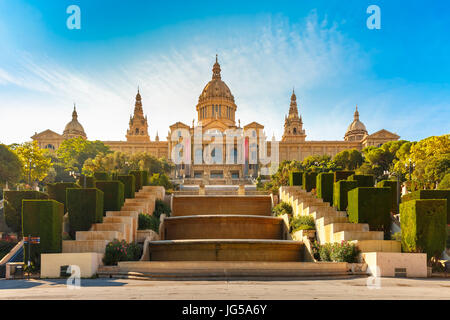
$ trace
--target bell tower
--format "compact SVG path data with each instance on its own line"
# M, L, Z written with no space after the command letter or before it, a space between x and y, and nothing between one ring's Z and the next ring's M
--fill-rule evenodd
M142 105L142 101L140 93L138 88L138 90L135 103L134 114L130 119L129 124L129 128L126 135L127 141L136 142L149 142L150 138L148 134L148 125L147 116L144 116Z
M302 128L303 124L301 116L299 116L298 111L296 97L294 90L293 91L291 97L290 107L289 114L285 119L284 129L284 133L282 137L282 141L290 142L294 142L305 141L306 136L305 132Z

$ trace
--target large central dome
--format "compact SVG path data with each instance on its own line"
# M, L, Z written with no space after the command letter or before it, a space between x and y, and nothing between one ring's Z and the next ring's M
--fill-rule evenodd
M199 97L199 103L203 102L208 99L215 98L223 98L228 100L234 103L234 97L231 93L229 88L224 81L221 80L221 69L216 56L216 61L212 69L213 73L212 79L205 87Z
M207 83L199 97L197 107L196 107L198 114L198 119L203 125L215 120L219 120L228 126L235 126L235 114L236 108L234 97L226 83L221 78L221 70L216 54L216 60L212 69L212 80Z

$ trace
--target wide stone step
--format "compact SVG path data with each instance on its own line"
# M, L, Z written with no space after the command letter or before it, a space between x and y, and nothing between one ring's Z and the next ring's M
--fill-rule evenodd
M362 252L401 252L401 241L391 240L355 240L350 242L356 244L361 251Z
M303 243L297 241L277 240L215 240L171 240L155 241L149 242L149 261L276 261L280 262L285 261L302 261L303 251Z
M210 215L253 215L272 216L272 201L270 196L227 196L211 196L208 195L204 196L174 196L172 199L172 216Z
M203 215L201 216L193 216L169 217L164 219L163 236L163 240L192 239L277 239L279 240L283 238L283 218L246 215Z
M257 278L261 279L294 278L324 276L350 276L348 263L325 262L270 262L260 261L256 262L246 261L170 261L166 262L154 261L141 261L133 262L119 262L117 267L101 266L98 270L99 277L135 278L140 279L165 279L250 279Z
M338 232L334 233L333 237L333 241L336 242L346 241L357 240L383 240L384 238L384 233L381 231L370 231L366 232L362 231L340 231L342 232Z
M76 240L105 240L112 241L115 239L121 240L125 239L125 238L122 232L114 231L79 231L77 232L76 233Z
M66 240L62 242L62 253L79 253L88 252L105 253L106 245L110 242L107 240Z

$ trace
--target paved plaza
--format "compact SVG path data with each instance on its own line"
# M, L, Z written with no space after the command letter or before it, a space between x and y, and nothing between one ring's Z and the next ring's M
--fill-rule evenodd
M81 289L68 289L65 280L0 280L0 299L139 299L186 300L217 299L229 300L250 299L286 300L295 299L435 299L450 299L450 279L415 279L381 278L381 285L379 289L367 287L367 278L359 278L331 279L312 279L289 281L154 281L119 279L81 279Z

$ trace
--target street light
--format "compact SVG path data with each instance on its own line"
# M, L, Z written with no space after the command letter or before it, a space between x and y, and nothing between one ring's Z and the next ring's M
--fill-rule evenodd
M74 171L70 171L69 174L71 176L76 179L82 176L81 175L81 174ZM86 188L86 175L84 175L84 188Z

